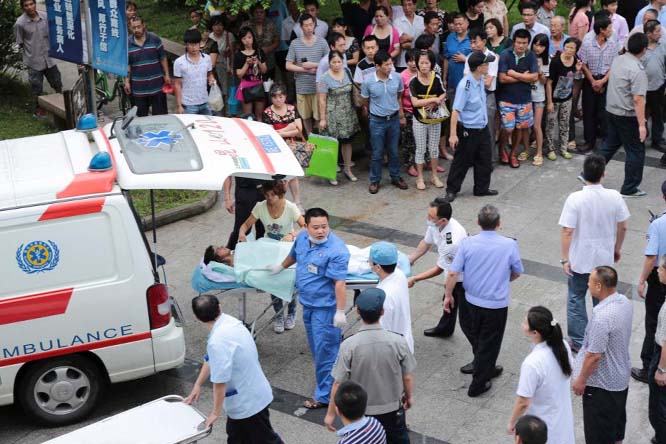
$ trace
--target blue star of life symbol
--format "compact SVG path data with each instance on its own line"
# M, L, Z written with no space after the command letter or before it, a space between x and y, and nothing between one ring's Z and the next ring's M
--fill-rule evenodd
M144 133L141 137L137 139L137 142L149 148L154 148L158 147L163 144L167 146L170 146L174 144L179 140L183 138L181 134L171 132L167 130L162 130L158 132L148 132Z

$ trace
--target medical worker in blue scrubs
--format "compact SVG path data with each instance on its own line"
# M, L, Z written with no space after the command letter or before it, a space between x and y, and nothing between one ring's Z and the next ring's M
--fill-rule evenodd
M341 329L346 326L345 308L346 304L346 288L345 281L350 255L343 241L330 231L328 213L320 208L310 208L305 213L305 227L296 238L289 256L280 263L268 267L272 274L276 274L296 263L296 285L303 308L303 319L309 345L315 362L316 384L314 398L305 401L304 406L310 409L322 408L328 405L333 381L331 371L337 357L342 335Z

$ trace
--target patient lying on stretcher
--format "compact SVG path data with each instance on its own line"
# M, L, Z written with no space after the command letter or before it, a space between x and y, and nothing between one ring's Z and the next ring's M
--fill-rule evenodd
M216 282L236 282L233 266L233 251L225 247L215 247L211 245L206 248L202 261L201 260L200 267L203 275L210 280Z

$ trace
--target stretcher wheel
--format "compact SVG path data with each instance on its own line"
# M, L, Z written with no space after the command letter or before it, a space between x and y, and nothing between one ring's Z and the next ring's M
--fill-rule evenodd
M37 362L29 366L23 375L17 388L17 399L27 414L43 424L52 425L63 425L78 422L91 412L99 397L102 386L104 380L97 365L84 357L77 355L71 355Z

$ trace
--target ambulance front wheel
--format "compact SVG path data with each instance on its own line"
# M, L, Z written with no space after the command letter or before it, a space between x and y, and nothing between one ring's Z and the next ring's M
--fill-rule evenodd
M79 421L89 414L98 399L101 390L102 376L98 368L94 363L82 356L74 355L39 362L31 366L23 376L17 394L20 402L26 413L43 423L50 425L61 425L73 423Z

